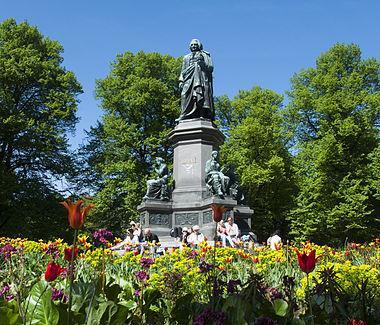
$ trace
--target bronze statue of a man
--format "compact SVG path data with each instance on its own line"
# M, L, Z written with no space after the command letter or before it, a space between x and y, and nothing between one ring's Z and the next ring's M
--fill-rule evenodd
M182 67L179 79L179 86L181 90L181 114L177 121L201 117L207 119L214 120L213 88L212 79L213 66L210 53L203 51L203 47L200 41L194 38L190 43L190 47L191 53L184 55Z
M217 159L218 157L218 151L213 150L211 156L211 157L206 163L205 169L206 177L205 182L206 180L206 186L213 195L217 195L221 198L224 198L224 196L229 194L229 188L230 178L224 174Z
M158 178L154 179L147 180L147 190L143 200L152 199L165 200L169 200L169 196L168 181L169 174L167 165L164 162L163 158L157 156L156 161L156 165L155 172Z

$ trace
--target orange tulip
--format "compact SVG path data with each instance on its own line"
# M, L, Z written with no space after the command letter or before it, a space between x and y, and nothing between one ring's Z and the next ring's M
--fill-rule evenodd
M213 214L213 219L215 222L219 222L221 221L223 217L223 213L227 211L227 209L222 205L217 204L213 203L211 206Z
M231 263L233 259L232 257L228 257L225 259L225 263Z
M253 257L251 258L253 263L258 263L259 262L259 258L257 257Z
M282 243L274 243L275 249L276 250L280 250L282 247Z
M82 205L84 202L83 200L79 200L75 203L72 203L71 199L69 197L66 201L62 202L60 202L68 211L68 219L70 226L74 229L80 229L83 225L85 221L85 219L90 209L94 207L94 205L90 203L87 207L83 208Z

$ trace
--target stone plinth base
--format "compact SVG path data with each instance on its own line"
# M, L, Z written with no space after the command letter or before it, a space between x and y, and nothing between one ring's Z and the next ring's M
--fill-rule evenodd
M244 219L250 227L250 220L253 212L249 207L238 205L236 201L231 198L222 199L215 197L210 197L202 200L196 205L190 201L186 203L182 202L178 203L155 200L149 200L145 201L137 208L140 214L140 221L144 229L148 227L159 236L169 236L171 228L178 227L190 227L195 225L199 225L203 233L212 241L216 225L212 218L212 212L211 205L214 203L224 205L228 210L225 215L225 220L229 215L237 219Z

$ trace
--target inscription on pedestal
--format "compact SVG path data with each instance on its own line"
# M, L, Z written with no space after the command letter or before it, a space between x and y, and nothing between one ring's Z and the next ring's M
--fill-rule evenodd
M198 221L199 215L198 213L178 213L176 214L175 215L175 221L176 225L195 225L199 223Z
M203 212L203 224L212 222L213 221L212 216L212 212L210 211L207 211Z
M192 176L193 174L194 176L194 169L195 165L197 162L196 157L194 157L192 158L183 160L182 162L181 160L181 164L185 173Z
M170 225L170 214L150 214L149 217L149 224L159 225L163 225L168 226Z

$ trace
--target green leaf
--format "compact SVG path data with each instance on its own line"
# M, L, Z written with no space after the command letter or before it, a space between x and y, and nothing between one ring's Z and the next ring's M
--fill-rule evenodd
M193 307L191 302L193 301L194 295L192 294L186 294L186 295L179 298L175 301L175 305L173 307L171 311L171 316L178 322L182 324L187 324L189 321L192 313L192 309Z
M281 299L277 299L273 302L273 306L276 314L277 315L282 317L286 315L288 308L288 304L285 300Z
M31 290L27 299L29 302L27 313L27 320L33 324L39 324L54 325L58 324L59 316L59 312L56 306L52 303L51 298L51 289L45 281L41 281L36 283Z
M132 300L127 300L129 301L120 301L118 304L125 307L129 310L133 310L137 308L137 304L136 302Z
M10 301L12 302L3 302L0 306L0 316L1 324L6 325L14 325L22 323L22 322L21 318L19 314L17 305L15 301Z
M88 314L87 323L86 325L92 325L109 324L111 318L113 314L114 314L116 310L114 308L107 316L106 311L113 308L116 305L111 301L104 301L98 304L93 304L90 311L89 308L86 308L86 313Z
M120 286L117 284L113 284L110 286L106 286L105 289L105 293L107 297L107 299L113 301L117 301L118 296L122 290Z
M116 312L114 313L110 319L110 324L116 324L114 325L124 324L126 319L130 313L131 311L135 309L135 307L130 309L118 303Z
M144 290L143 294L144 300L144 304L149 308L150 305L157 303L158 299L162 296L161 295L160 291L156 289L149 288L145 290Z
M291 320L291 325L306 325L305 321L304 321L300 319L295 319L297 318Z
M73 286L72 302L72 306L71 310L75 312L83 312L84 307L89 304L94 294L94 290L96 290L95 284L89 283L79 282L81 283L74 283Z
M247 323L244 317L245 315L245 308L247 307L245 303L238 297L234 295L232 295L227 298L222 307L222 310L227 313L229 320L231 324L242 325L246 325Z

